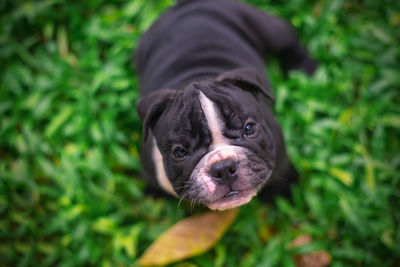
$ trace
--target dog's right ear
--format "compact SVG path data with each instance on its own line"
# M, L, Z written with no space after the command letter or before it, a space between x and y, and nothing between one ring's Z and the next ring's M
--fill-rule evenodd
M143 140L146 140L148 133L154 126L161 115L166 109L169 104L174 98L176 94L176 90L168 89L163 89L151 93L145 97L141 98L137 104L137 108L139 116L142 121L143 125Z

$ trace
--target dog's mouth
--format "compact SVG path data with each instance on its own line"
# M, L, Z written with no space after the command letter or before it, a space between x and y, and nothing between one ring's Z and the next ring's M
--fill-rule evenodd
M255 188L251 188L253 189L241 190L232 190L230 191L222 197L214 201L205 204L212 210L221 210L219 211L231 209L245 204L251 201L251 200L257 193L257 189Z

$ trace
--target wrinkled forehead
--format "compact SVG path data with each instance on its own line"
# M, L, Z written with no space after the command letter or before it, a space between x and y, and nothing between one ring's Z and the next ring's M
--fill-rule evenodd
M167 146L171 143L178 143L189 146L194 146L198 143L211 142L212 133L225 127L234 126L231 123L240 125L246 118L256 113L255 97L252 94L229 85L209 82L196 82L189 85L182 91L177 96L160 118L155 129L155 134L158 141L159 145Z
M154 130L155 135L160 144L161 145L167 143L178 143L186 145L186 143L190 142L192 143L197 140L203 139L210 135L206 125L206 119L202 110L199 95L199 90L192 89L180 92L164 113L161 116Z
M255 95L249 92L228 83L218 83L205 86L201 87L201 91L204 95L212 104L215 110L223 121L224 123L228 123L235 117L241 120L245 120L245 119L258 113L259 106ZM203 107L205 101L201 101Z

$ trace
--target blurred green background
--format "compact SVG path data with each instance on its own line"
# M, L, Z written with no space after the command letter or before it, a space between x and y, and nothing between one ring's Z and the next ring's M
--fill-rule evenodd
M138 81L132 62L132 54L141 35L163 10L175 2L170 0L94 0L78 1L44 0L39 1L3 0L0 6L0 266L135 266L138 257L156 237L174 223L192 213L184 204L179 207L176 199L150 197L143 193L145 184L140 180L138 154L141 132L141 125L135 107L138 97ZM267 71L274 87L277 115L284 130L289 152L301 175L301 183L295 187L293 204L280 198L271 206L255 201L242 208L238 218L215 248L204 254L174 266L294 266L293 255L325 249L331 256L333 266L400 266L400 116L400 1L346 0L319 1L295 0L291 1L249 0L256 7L287 19L297 28L304 44L322 65L311 80L301 73L294 73L286 80L273 59ZM312 236L313 242L300 248L290 247L292 240L302 232Z

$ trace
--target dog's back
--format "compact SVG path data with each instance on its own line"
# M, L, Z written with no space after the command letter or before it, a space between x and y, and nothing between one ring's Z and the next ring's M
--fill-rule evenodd
M155 90L165 88L180 88L191 81L208 78L236 68L251 67L259 71L264 86L268 88L268 81L264 74L264 58L270 53L282 55L288 52L292 53L299 53L304 57L308 57L299 44L293 29L286 23L275 17L267 15L247 5L229 0L187 0L180 2L161 16L142 38L136 53L136 62L140 80L141 95L143 96ZM313 71L314 66L310 66L309 71Z

